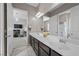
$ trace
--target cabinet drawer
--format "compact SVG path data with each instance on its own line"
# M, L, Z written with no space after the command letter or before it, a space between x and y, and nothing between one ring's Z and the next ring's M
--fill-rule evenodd
M39 48L39 52L40 50L39 55L40 56L48 56L48 55L43 49Z
M49 54L49 47L48 47L42 43L40 42L39 46L43 49Z
M51 56L62 56L60 54L53 50L51 50Z

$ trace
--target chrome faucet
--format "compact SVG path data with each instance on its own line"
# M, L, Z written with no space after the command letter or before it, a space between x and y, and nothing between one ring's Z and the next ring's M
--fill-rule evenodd
M68 34L67 34L67 39L72 35Z
M65 44L66 42L66 38L68 37L64 37L62 31L61 33L61 37L59 41L60 41L60 42Z
M66 43L66 39L63 39L63 38L59 40L60 42L65 44Z

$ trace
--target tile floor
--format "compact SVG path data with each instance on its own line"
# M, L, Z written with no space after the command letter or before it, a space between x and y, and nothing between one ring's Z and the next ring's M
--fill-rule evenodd
M36 56L35 52L34 51L30 45L29 46L25 46L17 48L14 49L12 55L13 56Z

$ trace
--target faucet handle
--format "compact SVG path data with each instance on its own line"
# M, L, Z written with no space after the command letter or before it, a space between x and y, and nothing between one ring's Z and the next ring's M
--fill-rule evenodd
M66 42L66 40L65 39L61 39L59 40L60 42L65 44Z
M71 37L70 36L69 32L67 35L67 38Z
M70 34L73 35L73 33Z

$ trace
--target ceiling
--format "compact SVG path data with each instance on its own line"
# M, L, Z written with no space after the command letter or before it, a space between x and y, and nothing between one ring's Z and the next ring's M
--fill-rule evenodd
M38 3L28 3L26 4L30 5L34 7L36 7L40 4Z
M79 5L79 3L63 3L65 4L60 4L57 6L55 7L57 8L52 9L48 12L45 14L45 15L50 17L55 15L61 12L65 12L64 11L69 9L75 6Z

